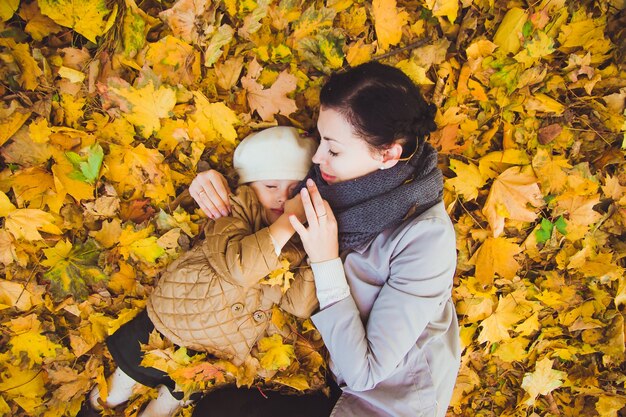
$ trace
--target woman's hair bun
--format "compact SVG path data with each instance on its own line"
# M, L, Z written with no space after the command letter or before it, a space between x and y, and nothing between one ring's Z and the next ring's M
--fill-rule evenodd
M437 131L437 126L434 120L437 108L433 103L428 104L424 103L425 104L421 110L408 124L405 130L406 133L413 135L420 139L428 136L432 132Z

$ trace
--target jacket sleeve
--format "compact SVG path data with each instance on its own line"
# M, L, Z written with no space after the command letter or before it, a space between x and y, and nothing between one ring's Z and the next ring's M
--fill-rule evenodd
M302 265L295 274L294 278L289 289L284 294L280 304L281 308L299 318L309 318L313 312L318 308L318 301L316 295L316 291L314 278L311 269L307 266Z
M456 262L454 231L451 224L439 218L431 217L412 223L399 241L390 260L378 258L378 262L390 262L390 275L374 302L368 317L363 322L353 296L349 296L329 306L311 318L320 332L331 356L334 366L350 388L356 391L363 391L371 389L390 376L410 350L414 347L429 325L436 326L437 321L450 297ZM367 281L366 277L353 277L353 279ZM339 269L343 270L343 266L337 262Z
M224 279L233 283L247 288L257 284L259 280L263 278L272 271L280 267L280 263L267 226L259 228L261 222L260 218L262 209L253 195L253 191L246 187L240 187L236 195L231 197L232 216L219 218L209 223L205 228L205 239L203 243L203 250L216 273Z

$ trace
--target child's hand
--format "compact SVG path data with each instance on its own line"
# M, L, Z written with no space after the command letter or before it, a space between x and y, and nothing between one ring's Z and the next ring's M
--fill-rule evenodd
M290 199L285 202L284 210L284 214L288 216L291 215L295 215L300 222L306 222L306 217L300 193L294 197Z

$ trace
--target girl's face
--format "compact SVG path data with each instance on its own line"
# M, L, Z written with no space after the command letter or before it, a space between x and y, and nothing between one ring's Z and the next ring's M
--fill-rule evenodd
M317 126L321 139L320 144L312 160L314 164L319 164L323 179L329 184L333 184L357 178L369 174L382 167L386 167L382 152L373 151L367 143L356 134L352 125L338 112L332 109L321 107Z
M265 211L266 217L269 223L272 224L284 213L284 205L295 188L299 181L291 180L262 180L249 183L250 187L252 188Z

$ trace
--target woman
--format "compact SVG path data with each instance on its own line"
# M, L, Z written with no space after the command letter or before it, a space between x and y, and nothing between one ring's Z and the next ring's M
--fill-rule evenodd
M332 412L332 416L444 416L451 397L460 361L458 326L451 291L456 262L454 229L441 200L443 185L436 152L424 139L436 128L434 121L435 107L425 102L417 87L398 69L378 63L370 62L332 76L321 90L321 107L317 125L321 138L306 185L301 191L308 226L291 217L291 224L302 240L313 270L320 309L312 318L330 352L332 372L341 391ZM193 416L223 415L215 412L221 403L250 402L250 407L280 407L281 401L297 410L297 400L305 404L311 398L275 396L264 402L252 400L253 391L231 390L206 396L197 407ZM217 217L228 211L225 181L214 172L200 174L193 182L189 190L208 216ZM230 412L224 407L225 415L266 415L249 413L243 409ZM316 415L322 415L332 406L336 396L332 396Z

